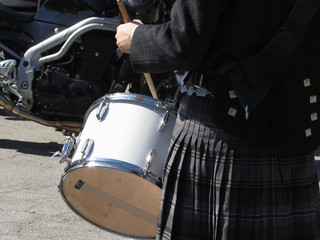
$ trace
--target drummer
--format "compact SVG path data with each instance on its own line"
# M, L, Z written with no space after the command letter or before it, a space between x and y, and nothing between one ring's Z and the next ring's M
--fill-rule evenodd
M320 72L318 68L320 53L320 39L319 0L304 1L252 0L175 0L168 22L154 25L144 24L138 20L118 26L116 37L117 44L122 51L130 54L130 60L135 71L157 73L177 70L192 72L187 83L188 90L182 98L169 153L164 171L162 200L157 231L157 239L179 239L260 240L319 239L319 190L313 154L320 142L319 97L315 87L320 86Z

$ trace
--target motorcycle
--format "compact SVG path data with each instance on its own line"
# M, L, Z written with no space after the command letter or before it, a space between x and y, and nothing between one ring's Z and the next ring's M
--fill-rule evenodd
M94 0L46 0L30 9L24 8L15 8L2 4L9 1L0 0L0 105L6 110L13 114L35 122L61 130L73 132L80 132L83 127L83 119L84 115L93 102L104 95L119 92L132 92L141 94L150 95L144 76L136 73L132 70L128 55L122 53L116 46L115 37L116 28L122 21L116 1ZM136 16L147 23L155 23L167 21L172 1L146 1L146 6L141 6L139 2L124 0L132 18ZM161 100L174 98L178 83L174 73L152 74L158 96Z
M39 0L0 0L0 3L9 8L17 12L27 12L32 13L34 14L37 10L42 0L38 1Z

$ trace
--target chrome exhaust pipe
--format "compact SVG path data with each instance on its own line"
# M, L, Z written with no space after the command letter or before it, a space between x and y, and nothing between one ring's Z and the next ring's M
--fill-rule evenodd
M48 121L41 118L37 117L22 110L14 104L9 100L0 92L0 104L3 108L17 116L21 117L25 119L30 120L43 125L56 128L59 128L74 132L79 132L83 129L83 125L82 123L72 122L66 122Z

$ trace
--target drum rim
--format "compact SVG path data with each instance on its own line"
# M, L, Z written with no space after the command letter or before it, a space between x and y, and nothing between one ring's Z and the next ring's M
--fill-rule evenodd
M132 101L141 103L162 109L165 111L169 110L176 111L176 107L171 103L167 103L161 100L156 99L150 96L145 95L141 94L131 93L115 93L111 94L107 94L99 98L93 102L86 112L84 118L84 124L88 118L90 114L100 103L104 101L106 102L125 101Z
M133 174L146 180L160 188L162 188L162 181L161 176L157 176L157 175L151 172L145 172L144 169L134 164L133 164L123 161L115 159L107 158L89 158L91 159L82 160L78 160L74 161L66 167L65 172L62 177L62 178L68 174L70 172L77 169L87 167L98 167L109 168L126 172L130 174Z

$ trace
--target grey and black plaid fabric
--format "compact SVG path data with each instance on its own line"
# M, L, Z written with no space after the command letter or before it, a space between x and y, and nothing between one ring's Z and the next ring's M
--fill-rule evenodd
M165 166L163 181L163 193L157 233L157 239L195 239L240 240L291 240L295 239L304 240L319 239L319 201L319 189L313 154L304 155L284 153L277 153L269 149L252 145L230 135L214 126L210 121L210 100L205 98L189 97L187 102L182 101L182 107L174 132L175 139L172 141L168 159ZM191 107L184 110L183 103Z

